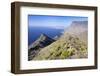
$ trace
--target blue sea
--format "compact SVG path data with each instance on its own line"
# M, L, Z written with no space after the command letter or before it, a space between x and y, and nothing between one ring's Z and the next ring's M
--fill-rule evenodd
M56 36L60 36L61 34L62 31L63 33L63 29L57 29L45 27L35 27L29 26L28 29L28 45L32 44L33 42L39 38L41 34L46 34L48 37L53 38Z

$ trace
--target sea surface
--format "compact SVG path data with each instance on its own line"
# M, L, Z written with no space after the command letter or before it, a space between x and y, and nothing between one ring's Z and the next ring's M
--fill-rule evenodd
M60 36L62 34L63 30L64 29L57 29L45 27L35 27L32 26L28 27L28 45L32 44L33 42L39 38L41 34L46 34L48 37L53 38L56 36Z

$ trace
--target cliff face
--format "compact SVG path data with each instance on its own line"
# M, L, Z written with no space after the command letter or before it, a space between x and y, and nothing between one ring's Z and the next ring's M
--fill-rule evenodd
M81 40L86 41L87 41L87 37L88 29L88 22L86 21L73 21L70 26L66 29L65 29L64 33L66 34L67 33L78 36ZM85 38L82 38L83 37Z

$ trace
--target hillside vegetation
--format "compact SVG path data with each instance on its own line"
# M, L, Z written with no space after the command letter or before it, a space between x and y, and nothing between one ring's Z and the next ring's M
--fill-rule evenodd
M87 47L85 42L81 41L78 37L72 36L68 34L67 34L65 35L64 35L56 41L54 42L50 45L42 49L33 59L36 60L46 60L61 59L72 59L75 58L73 59L78 58L87 58Z

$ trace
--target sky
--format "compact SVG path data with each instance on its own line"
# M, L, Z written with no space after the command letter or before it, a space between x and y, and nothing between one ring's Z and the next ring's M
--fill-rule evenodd
M63 29L68 27L68 25L69 27L72 22L73 21L88 21L88 18L86 17L72 16L55 16L51 15L53 16L49 15L28 15L28 26L31 27L31 26L34 27L45 27L57 29Z

